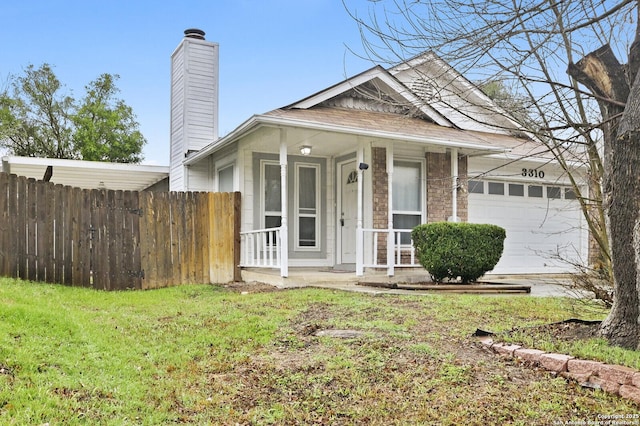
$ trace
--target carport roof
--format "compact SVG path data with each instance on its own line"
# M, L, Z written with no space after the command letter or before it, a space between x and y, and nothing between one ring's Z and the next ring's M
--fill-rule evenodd
M138 191L143 190L155 184L169 176L169 166L164 166L128 164L74 160L9 156L3 156L2 161L2 167L1 171L31 178L42 180L49 165L53 172L50 182L86 189L98 189L127 190Z

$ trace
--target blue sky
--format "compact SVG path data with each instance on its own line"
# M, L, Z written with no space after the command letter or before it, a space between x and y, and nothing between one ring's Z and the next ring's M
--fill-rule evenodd
M231 131L252 115L287 105L371 67L371 63L357 57L347 50L362 51L359 29L345 10L341 0L202 0L198 1L128 0L97 1L47 0L3 1L2 10L3 22L0 28L1 51L0 56L0 87L4 87L9 74L18 74L29 64L50 63L68 91L80 99L84 93L84 86L103 73L119 74L120 97L133 108L148 143L144 150L145 163L169 165L169 90L170 56L188 28L200 28L206 32L206 39L220 44L220 82L219 127L221 136ZM349 5L366 14L367 0L350 0Z

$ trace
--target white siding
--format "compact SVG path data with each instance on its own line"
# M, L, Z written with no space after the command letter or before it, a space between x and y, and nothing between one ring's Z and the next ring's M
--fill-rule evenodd
M190 172L188 180L183 163L185 156L192 151L198 151L218 138L218 44L193 38L184 38L174 52L172 56L171 79L171 154L170 159L171 167L170 190L193 190L191 184L201 188L210 184L210 175L203 178L201 172Z
M209 192L213 191L213 185L211 173L211 157L209 157L204 160L197 163L187 168L188 178L188 191L204 191Z

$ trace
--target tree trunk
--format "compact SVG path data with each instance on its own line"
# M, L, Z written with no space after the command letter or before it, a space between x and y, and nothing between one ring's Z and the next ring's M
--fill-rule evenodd
M587 87L597 97L603 118L604 160L604 173L603 192L610 245L614 286L614 301L611 311L601 327L601 334L612 344L637 350L640 342L640 286L640 185L638 176L640 171L640 82L637 77L637 61L629 63L635 69L624 68L618 61L608 45L603 47L587 55L577 63L569 65L568 74ZM630 75L636 78L630 91L628 79ZM629 58L636 58L638 52L632 50ZM634 43L633 49L638 49L638 43Z
M640 185L640 79L636 76L623 116L619 124L618 134L610 149L610 164L606 166L607 213L609 221L614 281L614 303L608 316L601 326L601 333L611 344L633 349L640 349Z

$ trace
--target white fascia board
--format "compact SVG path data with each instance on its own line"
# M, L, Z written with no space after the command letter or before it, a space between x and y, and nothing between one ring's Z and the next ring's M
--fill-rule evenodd
M158 173L169 173L169 166L146 165L127 163L116 163L93 161L63 159L13 156L4 156L2 159L3 164L7 164L9 167L13 164L18 165L64 167L70 168L95 170L99 169L107 171L134 171Z
M436 110L413 94L414 93L401 83L386 70L379 65L362 73L309 97L288 106L286 108L308 109L320 103L363 84L376 78L382 81L395 91L400 96L413 106L434 120L437 124L448 127L452 127L452 123L443 116Z
M381 66L376 66L372 68L333 86L285 107L286 108L308 109L324 101L341 94L373 79L388 73Z

